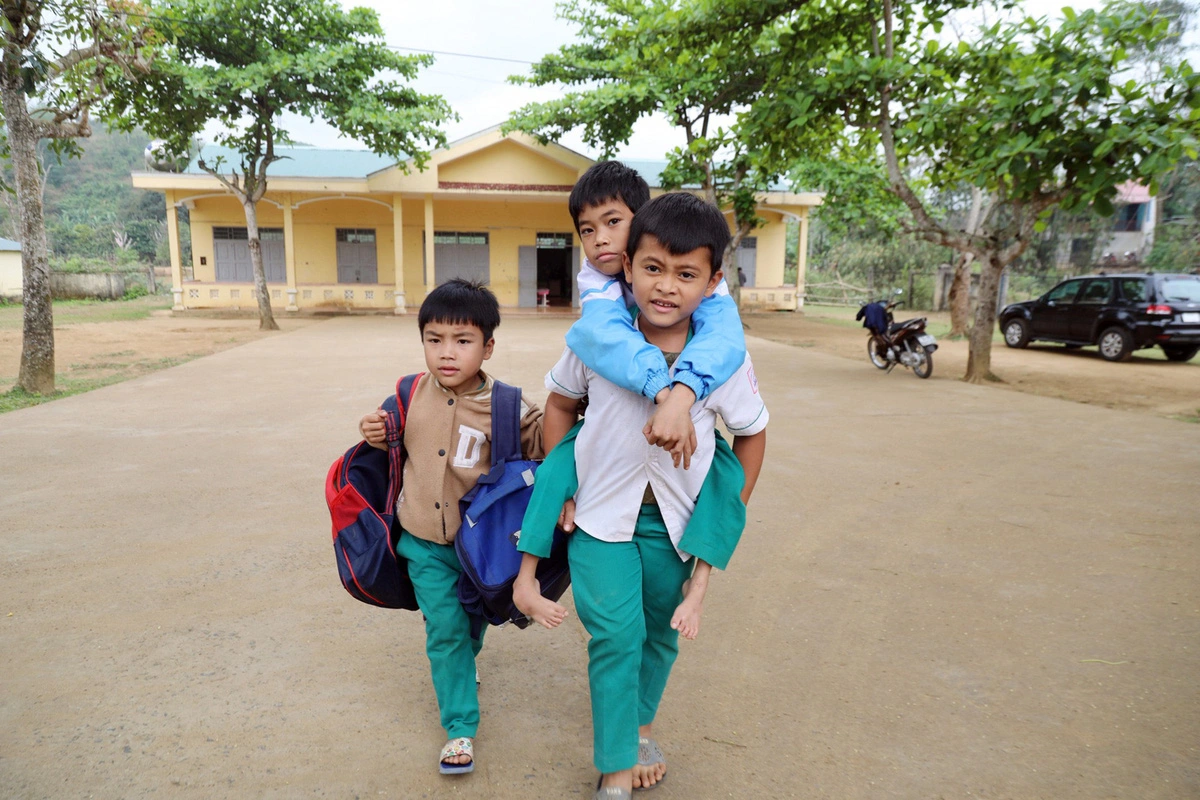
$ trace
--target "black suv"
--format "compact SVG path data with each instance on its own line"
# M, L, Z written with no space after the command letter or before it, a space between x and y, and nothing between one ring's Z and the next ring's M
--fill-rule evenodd
M1060 342L1070 347L1098 344L1101 357L1111 361L1127 360L1134 350L1159 345L1170 361L1189 361L1200 351L1200 274L1127 273L1123 274L1084 276L1063 281L1037 300L1007 305L1001 312L998 321L1008 347L1021 348L1037 340Z

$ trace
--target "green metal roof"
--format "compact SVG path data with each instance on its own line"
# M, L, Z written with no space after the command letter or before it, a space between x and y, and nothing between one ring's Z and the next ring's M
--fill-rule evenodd
M276 154L283 158L271 164L267 171L268 176L312 178L364 178L373 173L395 165L397 159L362 150L342 150L307 147L276 147ZM215 145L206 145L200 153L209 166L213 166L219 157L224 158L220 170L224 172L235 168L240 169L241 159L236 151ZM190 174L204 174L197 164L199 158L192 160L184 172Z

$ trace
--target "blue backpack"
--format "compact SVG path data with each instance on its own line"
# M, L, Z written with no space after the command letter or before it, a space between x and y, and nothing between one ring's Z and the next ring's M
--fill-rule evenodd
M484 622L500 626L510 622L522 629L531 623L512 603L512 588L523 556L516 548L523 517L531 496L538 462L522 459L520 432L521 389L496 381L493 386L491 405L492 421L491 468L460 501L462 523L454 543L463 571L458 584L459 600L473 619L472 634L477 638ZM570 584L565 534L556 529L550 557L540 560L536 574L542 595L552 600L558 600Z
M386 413L387 451L380 450L363 441L348 450L332 464L326 479L326 499L332 517L333 543L340 579L345 589L359 601L380 607L419 610L405 560L396 553L395 506L401 483L403 456L403 434L407 411L418 382L424 373L402 377L397 384L396 393L383 402L382 408Z

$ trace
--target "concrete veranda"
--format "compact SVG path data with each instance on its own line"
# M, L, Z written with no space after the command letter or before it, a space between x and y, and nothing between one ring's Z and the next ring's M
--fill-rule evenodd
M710 591L700 638L684 645L656 727L670 770L654 798L1182 798L1200 795L1200 534L1195 499L1200 470L1200 426L937 379L926 381L798 348L751 339L760 385L772 413L767 459L738 554ZM583 632L573 615L559 631L492 629L481 658L483 718L474 775L448 780L435 773L441 740L418 614L370 609L347 596L336 580L322 487L329 462L355 439L355 420L384 396L398 375L423 368L414 317L337 317L126 383L0 416L0 577L0 795L6 798L589 797L594 783ZM542 375L558 356L569 317L509 317L499 329L490 371L543 401Z

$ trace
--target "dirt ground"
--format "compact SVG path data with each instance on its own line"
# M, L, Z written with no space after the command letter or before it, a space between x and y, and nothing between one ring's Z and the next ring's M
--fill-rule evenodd
M1200 796L1200 561L1194 494L1200 471L1200 426L1166 418L1172 407L1147 401L1136 411L1095 407L1121 396L1080 394L1090 405L962 383L944 355L927 382L904 371L884 375L866 363L861 329L782 315L747 319L756 373L771 414L768 451L735 560L712 582L699 639L684 643L654 729L670 767L653 800L728 798L1074 800L1190 800ZM558 631L492 629L480 658L482 718L475 774L452 780L436 775L435 756L442 743L419 615L371 608L350 599L336 580L323 489L330 462L356 439L355 423L402 375L422 367L413 315L286 321L282 334L258 334L254 320L155 317L142 323L61 326L61 364L221 352L100 389L0 416L0 799L427 798L434 800L591 798L594 784L585 633L575 612ZM489 370L544 402L543 376L560 353L569 317L511 315L502 324ZM1197 365L1123 364L1047 351L1008 354L1001 346L996 367L1013 381L1008 355L1057 375L1087 369L1133 394L1161 395L1139 372L1194 382ZM790 337L802 348L764 340Z
M56 371L64 386L78 385L87 388L109 384L117 380L133 378L240 345L264 336L253 319L194 316L173 317L170 311L157 311L146 319L87 322L55 321ZM0 328L0 393L15 385L19 371L22 332L19 326ZM285 331L294 330L313 323L315 318L280 319L280 326Z
M999 387L1115 409L1143 411L1166 416L1192 418L1200 417L1200 356L1185 364L1167 362L1156 349L1136 351L1128 362L1116 364L1103 360L1094 347L1070 350L1056 344L1036 343L1020 351L995 343L992 352L993 370L1001 380ZM866 334L862 328L819 316L777 313L746 315L745 320L748 335L866 362ZM965 340L954 341L941 338L934 359L933 380L960 380L966 371L968 345ZM930 319L932 328L940 322L948 330L948 315L919 312ZM910 371L897 367L891 375L897 379L915 379Z
M995 385L1009 389L1105 407L1193 419L1200 416L1200 356L1186 364L1166 362L1156 350L1138 351L1128 363L1114 364L1103 360L1093 348L1068 351L1059 345L1035 344L1024 350L1013 350L997 343L993 349L993 368L1003 382ZM56 326L57 369L67 380L90 380L101 386L119 375L130 378L263 338L253 317L225 318L192 314L172 316L169 311L160 311L145 320L62 324ZM777 313L746 315L747 334L866 363L865 334L862 328L818 315ZM942 340L936 353L933 380L957 380L965 373L967 342ZM19 367L20 329L0 329L0 393L14 385ZM284 332L321 321L315 317L280 318ZM892 376L897 380L915 379L909 371L897 367ZM942 323L944 315L932 314L931 324Z

